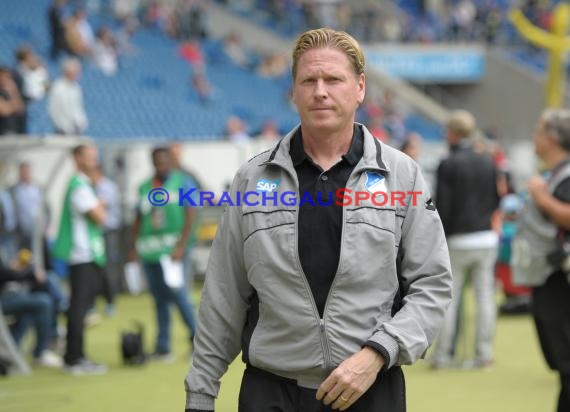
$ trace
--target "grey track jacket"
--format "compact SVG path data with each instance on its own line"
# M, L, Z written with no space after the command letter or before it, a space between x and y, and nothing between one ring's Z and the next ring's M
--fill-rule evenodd
M214 400L219 391L220 379L240 351L251 365L281 376L294 379L303 387L317 388L333 369L369 342L389 355L389 367L398 364L410 364L423 357L436 336L451 298L451 273L447 247L441 222L419 168L409 157L375 139L364 127L364 154L348 179L347 188L354 191L417 192L415 207L409 194L402 204L376 206L369 200L343 207L343 223L340 260L321 320L307 280L300 265L297 246L297 206L274 205L272 200L263 205L261 196L249 198L250 203L259 200L259 205L227 206L211 250L199 314L199 324L192 364L186 379L187 409L214 410ZM297 176L288 152L293 130L272 149L253 158L239 169L232 184L232 200L248 191L263 191L267 198L289 192L299 197ZM404 295L397 310L393 310L399 294Z

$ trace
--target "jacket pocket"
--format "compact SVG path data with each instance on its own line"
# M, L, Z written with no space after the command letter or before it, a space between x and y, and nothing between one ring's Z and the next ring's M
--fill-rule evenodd
M297 296L285 297L283 301L276 300L276 295L266 304L260 299L259 319L251 337L249 349L249 360L252 365L265 370L295 372L311 370L323 366L322 349L319 332L311 307L307 305ZM285 285L278 285L275 295L286 293Z
M259 208L250 208L244 211L242 220L244 237L244 243L257 234L263 234L261 232L287 225L291 225L295 223L295 209L279 208L271 208L261 207Z
M366 206L357 208L347 209L346 214L346 225L356 225L360 231L372 233L372 236L380 240L387 240L392 238L395 246L398 246L401 234L400 226L402 218L397 216L395 208L385 208Z

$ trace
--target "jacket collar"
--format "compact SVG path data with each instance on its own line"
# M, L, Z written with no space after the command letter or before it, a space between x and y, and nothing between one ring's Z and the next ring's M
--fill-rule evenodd
M363 132L355 123L353 130L353 135L348 152L342 155L341 157L352 166L355 167L362 157L363 153ZM294 167L298 166L304 161L310 158L305 151L302 139L301 129L297 128L296 132L291 139L290 144L290 154Z
M363 135L363 145L364 152L362 157L356 166L354 172L360 172L364 170L377 170L384 173L389 173L390 171L384 160L383 155L384 144L374 138L365 126L359 123L355 123L355 126L361 128ZM290 154L291 142L294 137L300 130L300 125L298 125L278 142L271 152L267 160L261 163L259 166L274 165L281 167L294 173L293 161Z

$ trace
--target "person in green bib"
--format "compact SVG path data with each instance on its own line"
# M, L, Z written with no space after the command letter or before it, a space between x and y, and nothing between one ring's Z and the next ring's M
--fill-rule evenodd
M183 206L179 206L178 197L179 189L189 190L189 181L185 175L172 167L172 158L167 148L155 148L152 153L152 159L155 172L154 176L143 183L139 188L139 199L137 215L133 224L133 236L128 260L133 261L138 258L143 265L150 291L154 299L158 329L155 350L150 359L165 361L173 360L170 343L170 304L175 303L189 332L189 342L191 343L196 330L196 323L194 310L188 295L186 272L184 266L195 210L186 201ZM149 193L156 188L165 189L170 197L169 202L162 206L150 204ZM181 265L181 272L175 267Z
M65 371L75 375L106 373L106 367L93 362L87 359L84 352L84 320L87 312L102 289L104 280L104 268L106 261L103 233L101 227L106 218L106 211L101 201L97 198L93 185L92 177L98 162L97 149L89 145L79 145L73 149L73 156L77 170L68 183L63 205L58 234L53 249L53 256L66 262L69 266L70 300L67 318L67 342L65 358Z

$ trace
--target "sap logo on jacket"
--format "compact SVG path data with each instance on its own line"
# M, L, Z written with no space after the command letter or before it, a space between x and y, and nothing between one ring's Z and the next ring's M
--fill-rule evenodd
M261 192L271 192L276 189L279 185L280 181L276 180L261 179L257 182L256 187L256 191Z

